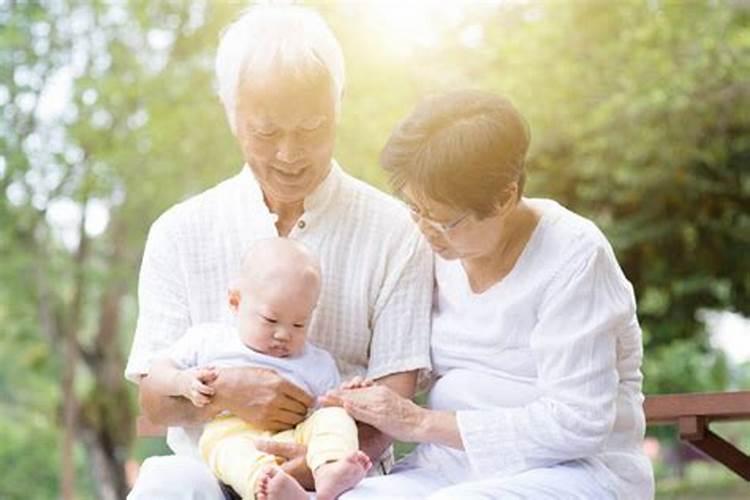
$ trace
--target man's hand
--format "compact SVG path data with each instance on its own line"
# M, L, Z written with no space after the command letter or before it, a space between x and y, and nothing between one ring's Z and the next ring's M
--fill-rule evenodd
M302 389L281 377L275 371L263 368L235 367L231 368L218 368L216 380L210 385L217 391L213 399L215 404L257 427L274 432L290 428L304 419L314 399Z
M176 376L178 379L176 384L180 389L180 394L191 401L197 407L203 407L211 403L211 400L215 393L215 389L209 385L217 379L217 373L215 369L210 366L205 368L194 368L180 371Z
M314 478L306 463L306 456L307 448L303 445L286 442L279 442L259 439L255 441L256 448L260 451L282 458L284 461L280 466L284 471L296 479L299 484L306 490L311 491L315 490Z

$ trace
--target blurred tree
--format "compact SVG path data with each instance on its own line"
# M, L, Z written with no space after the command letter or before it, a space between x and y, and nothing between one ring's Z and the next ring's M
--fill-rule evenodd
M201 37L214 36L218 29L205 18L206 4L133 2L45 2L12 2L9 9L0 9L4 28L0 37L0 97L5 100L1 127L0 186L5 194L0 203L3 290L0 314L13 334L4 341L3 352L16 352L27 347L35 356L21 359L20 382L11 385L21 392L28 387L25 380L41 372L50 384L59 381L58 391L47 392L63 411L53 411L51 431L62 420L61 445L41 449L61 449L60 489L63 498L74 498L75 442L83 444L99 499L120 499L127 493L123 466L129 452L134 419L131 393L123 377L124 355L132 330L132 300L137 269L148 224L168 205L216 180L238 164L229 136L223 131L224 118L211 93L206 53L199 48L212 45ZM21 394L10 402L14 415L37 412L49 403ZM0 487L0 497L24 488L9 485ZM48 432L38 437L48 439L56 434ZM16 469L33 462L13 463ZM31 480L34 469L25 471ZM28 447L42 445L38 439Z
M732 310L750 315L750 130L750 45L747 4L723 2L616 2L579 1L572 4L545 3L537 27L497 41L500 46L492 77L498 84L522 95L538 136L532 162L532 189L546 193L595 219L612 241L624 270L636 289L646 348L645 367L647 392L692 391L722 388L728 383L725 359L710 350L698 312L702 309ZM514 69L510 82L502 79L503 67ZM535 43L533 52L521 50ZM674 366L685 366L679 374Z
M646 346L646 388L650 392L723 388L728 377L723 356L710 350L698 312L701 308L728 309L750 315L750 193L749 12L744 3L724 1L666 2L580 0L432 5L433 11L409 17L411 7L403 5L384 13L407 28L391 32L382 10L367 2L315 3L342 41L348 66L348 82L335 155L346 170L385 189L376 158L390 130L423 94L458 86L476 86L508 94L531 121L533 139L528 194L549 196L595 220L609 237L637 293ZM236 172L242 162L212 88L213 56L220 29L244 6L236 2L119 0L0 1L0 190L0 320L5 328L0 340L1 460L8 480L0 482L0 498L50 498L59 490L72 495L73 465L92 474L78 483L78 495L122 499L126 489L123 465L132 442L133 392L121 377L134 326L136 273L149 224L168 206ZM435 37L418 38L425 20L435 21ZM53 468L66 466L65 481L59 483ZM61 448L58 458L44 452Z

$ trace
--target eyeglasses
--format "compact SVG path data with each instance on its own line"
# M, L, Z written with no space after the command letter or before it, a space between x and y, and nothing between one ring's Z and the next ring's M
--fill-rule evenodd
M435 221L424 215L419 208L411 204L407 203L411 216L415 222L423 221L432 228L441 233L445 234L457 227L460 224L470 215L470 212L466 212L451 222L443 223Z

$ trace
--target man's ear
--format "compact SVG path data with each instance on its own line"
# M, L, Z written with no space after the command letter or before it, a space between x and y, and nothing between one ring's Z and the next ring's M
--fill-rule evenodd
M230 288L228 291L228 301L230 309L237 314L239 306L241 297L239 289L235 288Z

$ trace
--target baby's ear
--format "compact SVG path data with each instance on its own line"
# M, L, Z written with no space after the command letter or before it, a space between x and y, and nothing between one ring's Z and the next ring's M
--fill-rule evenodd
M232 311L236 313L238 310L241 298L239 289L235 288L230 288L228 291L228 300L229 306Z

